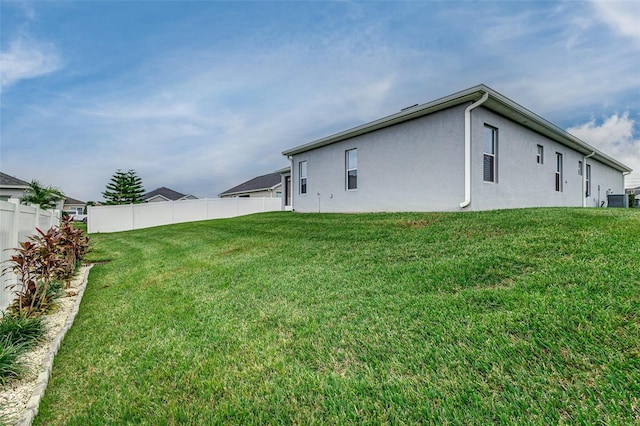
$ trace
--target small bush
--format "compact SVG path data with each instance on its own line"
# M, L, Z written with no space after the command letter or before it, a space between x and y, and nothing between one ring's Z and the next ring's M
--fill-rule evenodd
M21 242L19 247L14 249L15 253L9 260L9 266L4 269L3 273L12 272L18 277L17 283L8 286L8 290L15 290L16 298L7 311L14 316L30 316L43 314L59 294L59 288L58 281L64 281L68 288L76 268L77 262L83 259L89 248L88 237L80 230L73 228L69 217L62 220L60 227L52 227L45 233L36 227L37 234L29 237L29 241Z
M6 315L0 321L0 335L8 338L11 343L20 345L25 344L30 349L42 341L45 331L45 326L42 317L28 317L23 315L15 316Z
M13 344L7 335L0 338L0 385L4 385L12 378L19 377L24 371L24 367L20 361L20 357L26 350L26 344Z

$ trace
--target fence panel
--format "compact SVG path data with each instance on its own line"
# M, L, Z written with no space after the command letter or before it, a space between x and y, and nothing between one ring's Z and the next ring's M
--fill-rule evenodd
M178 202L172 202L171 205L173 209L173 223L180 223L198 221L207 219L207 199L197 199L195 200L186 200Z
M13 254L13 248L17 247L19 242L27 241L29 236L35 234L35 228L37 227L46 232L50 227L59 223L60 217L60 212L52 210L42 210L38 207L22 205L12 202L0 201L0 269L4 270L8 266L7 261ZM5 309L10 303L14 295L5 288L16 282L16 278L12 273L8 273L0 275L0 311Z
M223 198L219 199L205 199L159 202L130 205L106 206L88 206L88 233L100 233L117 232L171 224L212 219L228 218L255 213L281 210L281 198Z
M88 233L101 232L116 232L134 229L133 222L133 212L130 206L88 206ZM128 208L121 208L123 207L130 207Z
M164 225L172 223L172 212L170 207L167 202L151 202L153 203L138 204L130 206L133 212L133 225L134 229L138 229Z
M219 199L212 199L208 200L208 219L212 219L229 218L234 217L238 215L238 209L237 207L239 198L221 198Z

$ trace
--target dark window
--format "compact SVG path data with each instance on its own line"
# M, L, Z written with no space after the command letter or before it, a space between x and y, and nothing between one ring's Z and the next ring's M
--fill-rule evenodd
M562 192L563 188L563 157L561 153L556 153L556 162L555 185L555 190L558 192Z
M307 192L307 161L303 161L299 163L300 185L300 194L306 194Z
M590 196L591 194L591 165L587 164L586 167L586 197Z
M485 182L496 182L496 162L497 140L498 129L485 125L483 136L483 178Z
M543 164L544 158L544 149L542 145L537 145L537 163L539 164Z
M346 174L346 186L347 190L352 190L357 189L357 149L346 150L345 162Z

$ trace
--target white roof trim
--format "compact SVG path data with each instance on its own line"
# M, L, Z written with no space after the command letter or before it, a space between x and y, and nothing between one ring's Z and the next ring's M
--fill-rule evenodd
M481 106L506 117L528 128L577 151L585 155L595 152L593 158L622 172L630 172L632 169L598 150L581 140L504 96L485 85L482 84L427 103L409 108L400 112L320 139L283 151L283 155L288 156L298 154L367 133L417 118L448 108L469 102L475 102L485 93L489 93L489 99Z

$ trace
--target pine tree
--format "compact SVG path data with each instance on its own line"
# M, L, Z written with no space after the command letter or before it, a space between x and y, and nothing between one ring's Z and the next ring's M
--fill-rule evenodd
M129 186L129 191L128 195L130 203L141 203L145 190L142 183L142 179L138 176L134 170L129 170L126 175L127 175Z
M133 169L123 173L119 168L114 174L106 187L106 191L102 193L105 199L105 204L112 205L121 204L142 203L142 197L145 191L142 184L142 180Z

